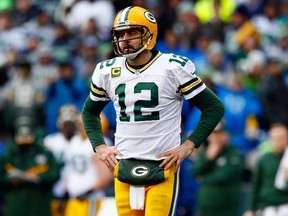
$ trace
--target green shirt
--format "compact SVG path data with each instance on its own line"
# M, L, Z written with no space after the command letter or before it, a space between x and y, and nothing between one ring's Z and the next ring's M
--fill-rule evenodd
M215 160L208 160L206 156L206 151L202 151L197 159L194 164L193 169L193 173L200 181L200 186L198 194L198 204L197 211L200 216L234 216L238 213L240 205L240 200L242 176L244 168L244 162L239 150L233 146L227 146L225 150L223 150Z
M279 190L275 188L274 183L279 164L283 155L278 155L273 152L269 152L262 156L258 163L256 168L253 173L251 185L251 189L250 193L248 197L248 207L247 205L248 210L254 211L260 208L263 208L267 206L275 206L288 203L288 191Z
M59 169L55 159L52 154L42 146L35 144L31 144L30 148L25 151L20 151L14 143L13 147L8 149L0 158L0 186L4 191L4 203L5 207L4 212L4 216L23 216L23 211L25 215L34 216L50 216L50 207L52 195L52 187L59 177ZM13 183L13 181L9 176L13 169L17 169L23 171L32 171L38 174L39 178L39 182L33 182L25 180L21 180L18 184Z

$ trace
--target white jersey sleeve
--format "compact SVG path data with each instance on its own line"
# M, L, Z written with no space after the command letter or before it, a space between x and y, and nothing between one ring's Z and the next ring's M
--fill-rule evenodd
M173 71L176 79L179 83L179 93L186 99L190 99L192 98L200 92L206 87L204 83L202 81L195 73L195 66L193 62L187 58L182 56L171 54L166 56L169 58L169 63L174 63L174 67L172 71Z
M109 66L114 64L116 60L116 58L114 58L97 64L92 76L92 81L90 87L90 98L95 101L109 101L110 99L108 94L106 90L107 88L107 82L109 82L110 73L109 72Z

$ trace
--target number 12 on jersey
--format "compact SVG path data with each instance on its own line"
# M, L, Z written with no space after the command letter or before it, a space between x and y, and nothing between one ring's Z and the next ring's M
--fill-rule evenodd
M154 82L138 82L134 87L134 91L135 97L144 90L149 91L150 93L150 100L136 100L133 107L133 112L135 117L135 121L144 121L159 120L160 116L158 111L152 111L144 114L142 108L154 108L158 106L159 102L159 97L158 99L159 94L158 87ZM119 96L120 116L120 121L124 121L129 122L131 117L127 115L126 111L126 107L125 100L126 96L125 92L126 84L120 84L115 90L115 94Z

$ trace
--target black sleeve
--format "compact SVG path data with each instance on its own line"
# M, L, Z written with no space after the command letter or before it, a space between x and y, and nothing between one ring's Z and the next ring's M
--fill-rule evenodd
M82 111L82 115L81 115L83 123L84 128L91 143L94 151L95 151L95 147L101 144L105 144L105 143L102 131L101 124L100 113L109 102L110 101L98 101L96 102L90 99L89 95L84 104Z
M195 143L197 149L200 145L201 145L214 129L223 116L225 111L224 106L220 99L208 88L207 88L194 97L189 100L189 101L201 111L201 116L199 121L195 129L188 138L190 140Z

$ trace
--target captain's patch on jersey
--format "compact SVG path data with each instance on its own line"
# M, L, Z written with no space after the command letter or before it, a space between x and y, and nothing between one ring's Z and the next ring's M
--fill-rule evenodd
M120 77L121 73L121 67L115 67L117 68L112 68L111 71L111 77L114 78L116 77Z

